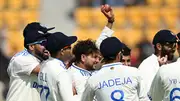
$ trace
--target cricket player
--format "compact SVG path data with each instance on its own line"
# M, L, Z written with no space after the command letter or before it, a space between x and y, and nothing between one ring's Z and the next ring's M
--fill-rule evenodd
M75 36L67 36L64 34L60 32L56 32L48 37L47 45L46 47L49 52L50 52L51 56L50 58L45 61L42 62L41 65L40 71L38 77L38 81L39 85L38 88L40 92L41 101L76 101L75 98L74 96L73 98L72 83L69 74L68 75L66 67L62 60L59 60L63 57L61 57L66 51L70 49L71 44L73 44L77 39L77 37Z
M75 61L72 65L68 70L68 71L71 76L72 81L74 85L75 90L77 91L77 95L81 96L82 92L83 94L85 84L87 80L92 74L92 73L94 70L93 66L99 62L100 62L99 57L99 49L96 47L95 42L89 39L86 40L78 41L76 45L74 46L72 51L75 56L76 60Z
M101 67L101 65L97 65L100 61L100 56L98 48L100 47L100 43L103 42L101 41L108 37L111 37L114 31L112 30L111 29L113 25L114 21L114 15L112 9L110 11L106 12L105 9L105 5L102 5L101 10L102 13L104 14L108 21L107 25L106 25L101 34L97 40L95 44L97 45L95 46L94 47L94 42L90 41L92 40L87 40L79 42L74 48L74 52L75 58L78 58L79 60L76 60L73 64L69 69L68 72L70 73L74 87L74 94L79 96L79 98L82 94L83 93L86 81L91 75L95 73L94 68L96 68L96 69ZM91 57L90 59L88 58L87 57L88 61L85 61L85 64L83 61L85 60L80 60L81 56L86 56ZM88 66L90 69L89 68L88 70L86 65L88 62L89 61L93 62L90 65L90 67ZM75 49L76 47L80 47L82 48L76 49ZM92 50L92 52L89 52L88 54L88 50ZM77 54L82 54L80 55ZM89 44L90 43L92 44ZM82 53L79 53L80 52ZM84 65L81 65L82 64Z
M155 52L155 53L150 56L143 61L140 65L138 69L140 70L140 72L145 84L145 91L148 92L149 90L153 79L161 65L166 64L169 62L171 62L173 59L174 54L176 47L176 40L177 40L175 35L169 30L159 30L161 31L157 32L153 39L153 42L152 42L154 46Z
M24 38L24 45L26 49L21 52L20 52L13 56L11 60L10 61L7 71L10 78L10 85L6 100L7 101L40 101L40 97L37 89L38 85L37 80L37 75L39 71L40 68L39 65L41 61L47 59L49 56L48 51L46 50L44 44L45 46L46 41L47 31L53 29L53 28L48 29L48 28L41 26L40 23L36 22L35 22L28 24L25 28L23 32Z
M90 77L87 81L85 91L84 91L82 96L81 101L93 101L95 95L97 101L143 101L147 101L149 100L146 93L144 92L144 88L143 84L142 79L139 74L137 68L135 68L123 65L119 62L121 58L122 44L116 37L109 37L102 41L100 48L101 53L104 58L105 63L99 71L95 74Z
M128 46L127 48L127 44L126 46L123 42L122 45L123 43L122 54L122 59L120 61L123 65L130 66L131 66L131 50Z
M179 101L180 99L180 75L179 77L180 71L179 69L180 65L180 58L178 58L178 60L176 62L161 66L153 80L150 90L149 94L149 98L153 101ZM177 34L178 40L178 47L177 49L180 56L180 42L179 37L180 39L180 33Z

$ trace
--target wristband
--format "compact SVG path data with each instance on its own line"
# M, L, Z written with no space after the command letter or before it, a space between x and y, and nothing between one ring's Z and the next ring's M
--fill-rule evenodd
M110 23L113 23L114 21L114 19L108 19L109 24Z

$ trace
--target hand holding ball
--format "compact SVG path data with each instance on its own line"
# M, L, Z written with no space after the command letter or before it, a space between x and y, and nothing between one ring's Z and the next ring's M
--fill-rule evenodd
M108 4L105 4L104 7L105 11L108 12L112 9L111 8Z

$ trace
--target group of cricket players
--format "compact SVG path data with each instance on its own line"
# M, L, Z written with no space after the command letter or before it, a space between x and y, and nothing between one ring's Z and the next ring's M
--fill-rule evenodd
M101 11L107 19L107 24L102 31L102 32L96 41L89 39L76 41L78 40L76 36L68 36L61 32L50 33L49 31L54 29L54 27L48 28L37 22L30 23L23 29L24 43L25 49L12 57L7 70L10 80L9 90L5 101L151 101L180 101L180 75L180 68L180 61L178 58L176 62L171 62L174 58L174 52L177 50L180 55L180 35L180 34L175 34L171 31L166 29L161 30L156 33L152 41L154 49L154 53L143 61L138 68L134 67L131 67L130 60L130 49L117 38L111 35L115 32L111 29L115 20L113 10L111 6L109 11L106 10L105 5L101 5Z

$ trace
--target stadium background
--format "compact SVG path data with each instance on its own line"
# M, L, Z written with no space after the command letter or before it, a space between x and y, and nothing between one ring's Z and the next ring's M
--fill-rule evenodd
M48 27L53 26L57 28L52 31L61 31L69 35L74 35L78 36L79 40L88 38L97 39L103 28L107 22L105 17L100 11L100 5L106 3L112 6L115 16L115 22L113 28L114 32L115 30L114 36L117 36L120 40L128 45L132 50L132 66L138 66L141 61L148 56L153 53L151 42L154 35L158 30L167 28L171 30L175 33L178 33L180 28L180 0L0 0L0 83L0 93L4 88L8 88L8 81L9 81L6 70L10 58L17 52L23 50L23 38L22 33L23 29L27 23L35 21L39 21ZM4 101L3 100L0 96L0 101ZM4 96L7 94L3 92Z

